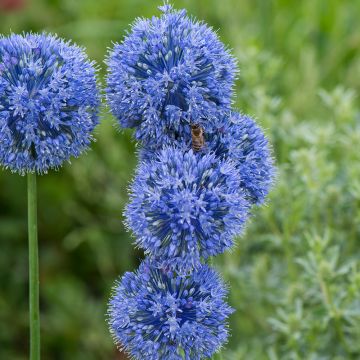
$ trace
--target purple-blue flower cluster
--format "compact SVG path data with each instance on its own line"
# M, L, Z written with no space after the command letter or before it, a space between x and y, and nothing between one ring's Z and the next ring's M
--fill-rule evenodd
M64 41L55 36L44 34L30 34L14 35L7 37L0 37L0 164L6 168L21 174L28 172L46 173L50 168L57 168L72 156L79 156L88 146L92 138L91 133L98 122L98 116L99 96L96 83L96 72L93 63L88 60L83 50L77 46Z
M148 146L170 143L177 139L190 134L189 125L195 120L208 131L218 127L221 113L230 109L232 89L236 72L235 61L213 31L203 23L187 17L185 10L175 11L169 6L165 6L163 16L150 19L138 19L122 43L116 45L109 55L107 62L109 66L107 82L107 98L112 112L122 127L135 127L136 139L141 140L142 144Z
M223 127L208 135L208 143L210 147L220 159L231 159L234 161L240 181L240 187L245 191L245 197L250 203L254 203L259 205L263 203L269 191L273 181L274 173L273 161L269 147L268 141L261 129L251 117L235 112L230 112L224 120Z
M253 119L246 115L234 111L230 111L221 118L221 127L214 129L214 131L205 133L205 145L200 154L202 155L210 153L215 154L218 159L229 160L234 164L236 175L240 182L240 187L244 197L250 204L262 205L271 187L274 177L274 170L273 161L267 139L262 130ZM140 150L140 158L144 161L151 161L162 148L161 143L156 146L145 147ZM176 146L184 152L191 148L191 136L186 136L176 141Z
M109 305L109 322L115 342L130 353L135 359L160 360L158 359L197 360L211 357L213 353L219 349L229 335L225 320L233 311L225 302L227 290L216 272L205 265L188 275L179 275L167 269L160 269L146 259L135 273L126 273L114 289L114 293Z
M162 8L163 16L149 20L139 19L121 44L115 45L108 58L107 99L112 112L122 127L133 127L140 146L140 161L131 189L130 202L125 210L126 224L136 237L135 244L145 251L147 258L137 272L125 274L116 287L109 306L109 322L115 341L136 359L184 359L189 360L210 358L228 340L227 319L232 310L223 302L226 294L224 286L216 273L203 263L210 257L222 253L233 245L234 239L241 232L254 204L263 204L273 179L273 163L268 143L260 127L249 117L231 109L232 90L236 69L234 60L211 29L204 24L187 17L185 11L176 11L166 3Z
M150 20L138 19L122 43L114 46L107 59L109 67L106 92L110 108L122 127L132 127L141 146L140 161L131 190L131 200L125 211L126 223L136 237L135 243L148 255L137 272L125 274L116 286L109 307L109 323L116 342L137 359L198 360L211 357L226 342L228 335L227 320L232 310L225 302L227 291L218 274L203 263L210 257L221 253L232 246L236 236L240 234L254 204L263 204L273 179L273 163L268 143L260 127L249 117L231 109L232 91L237 71L235 61L212 29L186 15L185 10L177 11L166 3L161 8L163 14ZM96 70L81 48L51 35L23 34L0 38L0 165L20 174L28 172L46 173L49 169L58 167L72 156L77 156L87 148L92 138L91 134L98 122L99 95L96 82Z
M126 210L127 223L136 236L136 243L145 250L148 255L159 260L162 266L176 268L178 272L188 271L199 266L201 260L221 253L226 249L232 246L234 236L239 234L247 217L248 206L241 188L234 164L228 160L219 160L214 153L200 154L194 153L191 149L185 152L180 149L166 147L160 151L150 161L142 161L138 169L132 188L131 201Z

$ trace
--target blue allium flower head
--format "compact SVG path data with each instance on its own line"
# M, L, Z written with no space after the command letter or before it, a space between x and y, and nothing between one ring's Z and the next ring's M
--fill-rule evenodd
M165 147L151 161L143 161L139 167L132 188L131 201L126 210L127 223L136 236L137 245L144 249L148 255L161 261L163 266L169 266L185 272L199 265L201 259L221 253L233 244L233 237L241 232L248 213L248 204L244 199L241 191L238 173L230 160L218 160L213 153L201 155L190 150L186 152L178 148Z
M235 112L228 112L219 123L222 126L209 133L205 132L205 145L199 154L202 155L212 152L220 159L227 159L231 160L237 169L240 182L240 186L243 190L246 200L251 204L257 204L259 205L263 203L273 183L275 172L271 150L267 139L262 130L253 119L246 115ZM157 152L162 148L161 144L140 148L139 155L143 161L150 161L155 157ZM179 138L176 143L178 148L185 152L192 147L190 135Z
M43 34L25 34L6 37L0 37L0 165L22 174L29 172L46 173L48 169L58 167L72 156L79 156L81 152L87 148L92 138L91 133L98 122L97 113L99 102L99 97L96 84L96 72L92 63L88 60L82 49L51 35Z
M187 17L185 10L175 11L170 5L166 4L161 8L164 13L160 18L138 19L121 45L117 43L108 58L109 71L107 79L107 99L113 114L117 117L122 127L136 127L135 137L145 145L170 143L184 134L190 134L189 124L194 123L200 124L208 131L216 127L221 112L230 108L233 82L236 74L236 66L234 60L213 31L203 23Z
M233 311L225 302L227 291L218 274L208 266L204 265L190 275L180 276L166 269L159 269L146 259L140 266L139 270L134 273L126 273L114 289L113 295L109 305L109 322L112 333L116 342L136 359L157 360L162 359L181 360L185 354L185 360L198 360L211 357L226 341L228 336L227 318Z
M215 132L208 136L207 143L208 148L215 152L217 156L224 159L229 158L234 162L239 172L241 186L245 192L247 200L252 203L261 204L267 195L273 182L275 172L270 147L266 138L261 128L249 117L236 112L231 112L229 116L224 120L224 125Z

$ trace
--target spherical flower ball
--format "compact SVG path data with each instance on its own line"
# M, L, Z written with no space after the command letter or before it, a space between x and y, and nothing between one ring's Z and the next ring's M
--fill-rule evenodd
M240 234L248 214L248 205L240 188L239 177L234 165L229 160L220 160L212 153L201 155L189 150L185 152L181 149L169 147L165 147L151 160L141 162L131 189L131 200L127 207L125 212L127 224L135 235L137 245L145 250L146 254L161 260L163 266L168 266L186 271L198 266L201 260L220 253L232 246L234 236Z
M110 329L117 344L136 359L156 360L161 359L182 360L184 355L187 360L197 360L209 358L226 342L228 335L227 318L233 311L225 302L227 291L217 272L203 264L199 269L186 276L181 276L166 269L158 268L146 259L135 273L126 273L116 285L108 309Z
M251 204L261 205L265 200L273 184L276 173L270 145L263 131L251 117L235 112L229 112L220 119L219 123L219 127L210 132L204 132L204 139L205 143L203 147L200 151L200 155L212 152L221 159L227 159L231 160L237 169L240 182L240 186L243 190L246 200ZM140 160L147 161L151 160L163 146L159 143L140 148L139 153ZM184 151L192 147L192 142L191 135L187 135L178 138L176 143L178 148L180 148Z
M253 119L246 115L235 112L231 112L223 121L223 126L208 136L206 140L207 148L215 153L219 158L232 160L239 172L241 186L244 190L246 199L251 203L259 205L264 202L274 180L275 172L271 150L267 139L262 130Z
M64 41L52 35L28 33L30 34L14 35L0 37L0 165L22 174L29 172L45 173L51 168L57 168L72 156L79 156L89 145L92 138L91 133L98 122L98 116L99 96L96 83L96 71L93 63L88 60L83 50L77 46Z
M164 12L160 18L138 19L121 44L116 44L109 54L107 61L109 69L107 79L107 99L112 112L123 128L136 127L135 137L145 145L172 142L184 134L190 134L190 124L195 123L200 124L209 131L216 126L221 112L231 106L232 89L236 71L235 61L221 42L215 32L204 24L188 17L185 10L175 11L168 4L161 8Z

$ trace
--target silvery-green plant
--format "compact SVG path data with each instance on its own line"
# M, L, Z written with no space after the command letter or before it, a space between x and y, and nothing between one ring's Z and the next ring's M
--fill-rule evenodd
M314 91L321 116L307 113L308 118L301 119L294 110L287 107L293 94L279 95L273 93L270 86L282 65L282 58L250 47L240 55L240 66L248 68L241 78L244 85L239 98L249 107L254 108L257 116L266 120L261 123L270 127L271 142L276 144L276 156L280 162L277 185L271 195L271 206L259 210L260 221L252 223L239 245L231 256L227 254L217 263L225 273L225 279L238 286L231 286L230 302L237 305L242 298L238 311L242 319L231 324L239 332L233 332L232 344L236 350L225 353L225 359L341 359L357 359L359 355L359 328L360 324L359 283L360 276L358 242L359 230L359 181L360 169L358 152L354 151L355 144L359 141L360 131L358 120L359 111L354 90L338 86L331 90L319 89ZM277 126L270 125L277 120Z

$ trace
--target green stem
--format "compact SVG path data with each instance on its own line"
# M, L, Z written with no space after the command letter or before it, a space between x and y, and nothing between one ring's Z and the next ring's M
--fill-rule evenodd
M328 285L320 273L318 271L318 279L323 297L324 303L326 307L330 313L330 315L334 320L335 330L337 334L341 344L343 345L345 350L349 352L350 351L347 344L342 328L341 320L340 315L338 310L334 304L330 290Z
M28 234L29 240L29 310L30 332L30 360L40 360L40 322L39 299L39 271L38 248L37 221L37 197L36 174L28 173Z

